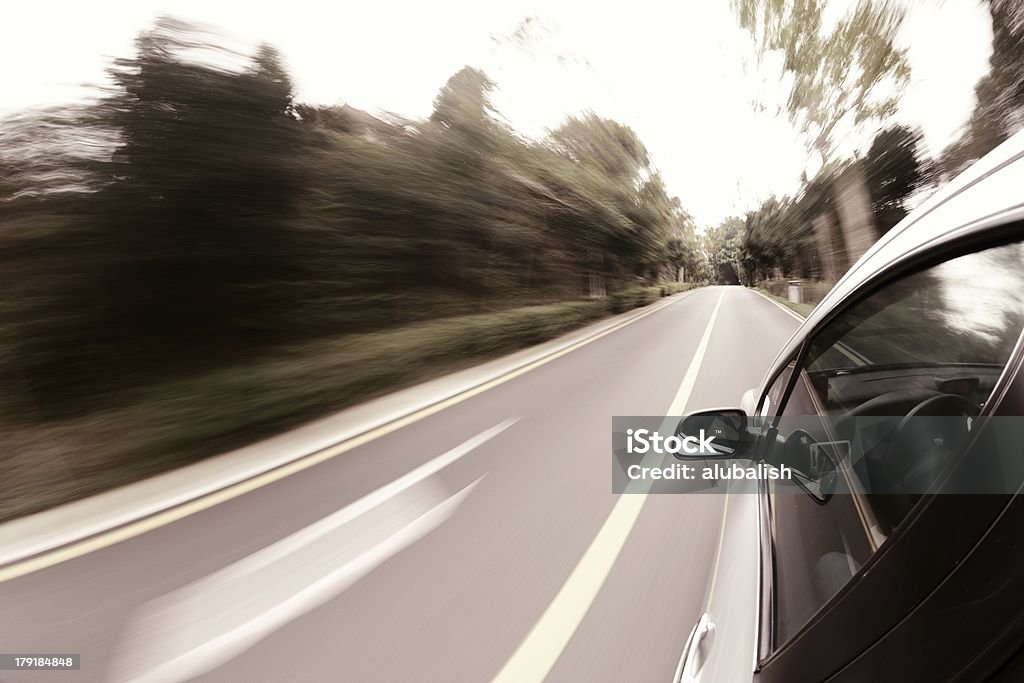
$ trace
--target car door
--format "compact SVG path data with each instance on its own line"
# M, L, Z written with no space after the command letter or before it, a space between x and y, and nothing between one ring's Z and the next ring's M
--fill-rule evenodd
M922 258L914 268L867 284L808 335L798 352L770 382L758 410L771 419L769 459L805 472L813 467L799 441L846 444L847 453L834 462L841 495L815 496L814 485L772 482L765 489L766 529L759 681L817 681L841 674L918 607L953 571L1009 504L1017 480L1005 482L1003 496L923 495L966 461L997 457L979 446L975 421L994 414L1015 379L1024 314L1024 248L1018 241L1000 244L965 243ZM894 455L879 456L874 445L837 438L837 422L846 416L907 415L929 400L957 405L964 423L964 439L941 450L914 443ZM888 654L894 670L911 671L923 652L896 652ZM956 671L962 658L942 652L935 654L932 669ZM910 659L902 669L896 666L901 655Z

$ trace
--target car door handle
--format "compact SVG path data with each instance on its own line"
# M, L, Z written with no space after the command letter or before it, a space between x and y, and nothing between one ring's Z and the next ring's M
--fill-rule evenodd
M693 629L685 646L673 679L673 683L698 683L700 671L707 659L707 655L715 634L715 625L708 614L704 612Z

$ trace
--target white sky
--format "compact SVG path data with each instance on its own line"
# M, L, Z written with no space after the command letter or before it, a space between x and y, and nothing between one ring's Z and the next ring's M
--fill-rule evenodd
M79 84L100 81L111 56L131 56L133 37L163 13L216 25L248 41L273 43L283 54L302 100L327 104L343 101L363 109L420 117L429 115L435 94L451 74L467 64L482 68L499 84L495 105L523 133L539 136L569 114L588 109L631 125L645 143L671 191L704 227L754 207L767 195L794 192L808 160L793 128L769 106L767 112L755 113L753 100L779 101L781 89L769 66L757 67L750 39L737 28L727 0L633 0L619 4L588 0L446 0L349 3L318 0L260 3L225 0L153 0L61 2L11 3L0 26L0 111L75 99L87 93ZM973 106L973 85L987 72L992 33L987 8L975 0L917 0L900 39L909 49L913 77L897 120L921 126L932 154L946 146ZM538 19L529 51L503 40L526 16Z

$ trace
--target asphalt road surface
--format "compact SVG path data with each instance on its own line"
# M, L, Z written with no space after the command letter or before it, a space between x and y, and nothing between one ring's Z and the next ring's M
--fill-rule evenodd
M81 672L0 672L1 681L443 681L669 681L689 631L701 612L722 526L724 495L612 495L610 432L612 415L664 415L674 403L688 411L738 404L743 392L761 381L768 365L799 323L776 305L741 287L712 287L678 297L649 315L477 395L293 475L118 543L0 584L0 652L82 653Z

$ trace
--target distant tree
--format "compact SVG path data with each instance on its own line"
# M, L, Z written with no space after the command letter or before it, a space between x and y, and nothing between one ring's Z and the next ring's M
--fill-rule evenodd
M700 240L696 232L696 226L692 216L684 209L678 197L672 197L670 201L671 205L671 216L668 236L665 242L664 250L665 256L672 271L672 279L676 279L681 271L686 281L695 281L705 276L705 257L701 249Z
M792 256L791 249L795 242L786 218L786 205L772 195L756 210L748 213L745 218L741 254L745 270L754 281L770 278L771 269L778 268L789 270L792 264Z
M707 253L712 275L720 284L734 284L747 283L743 266L743 247L742 243L745 227L743 219L738 217L728 217L717 226L706 230L704 237L704 247Z

